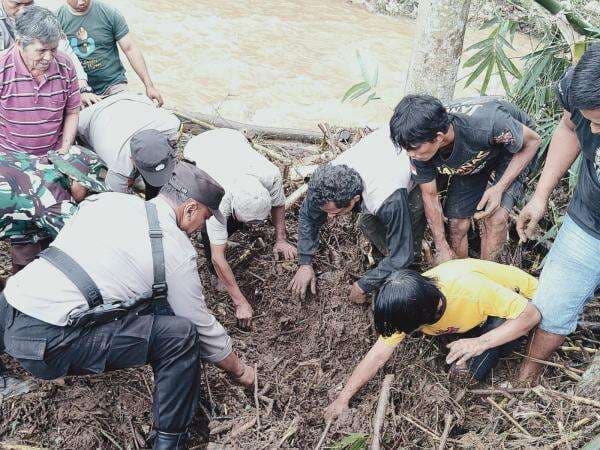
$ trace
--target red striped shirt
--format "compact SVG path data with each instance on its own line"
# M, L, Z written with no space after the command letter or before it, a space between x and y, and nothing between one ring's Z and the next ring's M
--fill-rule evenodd
M41 82L35 80L23 61L17 44L0 56L0 150L20 151L43 157L48 151L58 149L62 142L62 133L64 117L66 112L80 107L80 96L75 68L68 57L60 53L56 54Z

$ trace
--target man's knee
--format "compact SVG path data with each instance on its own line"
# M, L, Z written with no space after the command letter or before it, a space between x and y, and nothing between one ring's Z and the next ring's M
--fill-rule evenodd
M470 219L450 219L448 226L450 237L453 239L461 239L466 236L470 227Z
M492 233L496 233L503 232L507 228L509 216L508 212L504 208L500 207L496 212L489 217L484 220L485 229Z
M189 320L182 317L161 315L163 316L155 316L151 340L159 346L166 346L167 340L178 351L185 351L198 346L199 338L196 326Z

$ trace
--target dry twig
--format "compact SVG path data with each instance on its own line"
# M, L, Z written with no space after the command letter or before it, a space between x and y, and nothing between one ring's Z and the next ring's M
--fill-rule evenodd
M330 428L332 424L331 420L327 421L327 422L324 430L314 450L320 450L320 449L324 442L326 438Z
M500 411L505 418L506 418L516 427L524 434L528 436L532 435L524 428L507 412L490 397L487 397L486 400L494 407L499 411Z
M375 416L373 422L373 435L371 447L371 450L379 450L380 448L381 429L385 418L385 414L390 395L390 391L394 378L394 374L387 374L384 379L381 390Z

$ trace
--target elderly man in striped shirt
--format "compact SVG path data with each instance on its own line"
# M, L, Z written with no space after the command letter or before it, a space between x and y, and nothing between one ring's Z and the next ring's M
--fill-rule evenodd
M80 105L80 95L76 73L72 61L66 56L57 52L57 46L63 34L60 25L53 13L43 7L31 6L26 8L16 17L15 28L17 36L16 44L0 56L0 151L20 151L43 157L52 149L64 154L68 151L76 136Z

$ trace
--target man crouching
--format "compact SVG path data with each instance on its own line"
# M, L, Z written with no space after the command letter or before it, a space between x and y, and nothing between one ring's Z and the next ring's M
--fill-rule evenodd
M325 420L333 420L347 409L350 400L385 364L406 335L417 330L429 335L474 332L478 337L462 339L448 344L450 351L445 362L453 365L451 370L469 374L479 381L484 380L503 354L511 350L513 341L525 334L540 321L540 313L529 301L537 288L537 279L517 268L483 260L466 259L449 261L426 272L422 275L412 270L401 270L392 275L381 288L374 304L375 327L381 336L353 371L345 386L336 399L324 411Z

